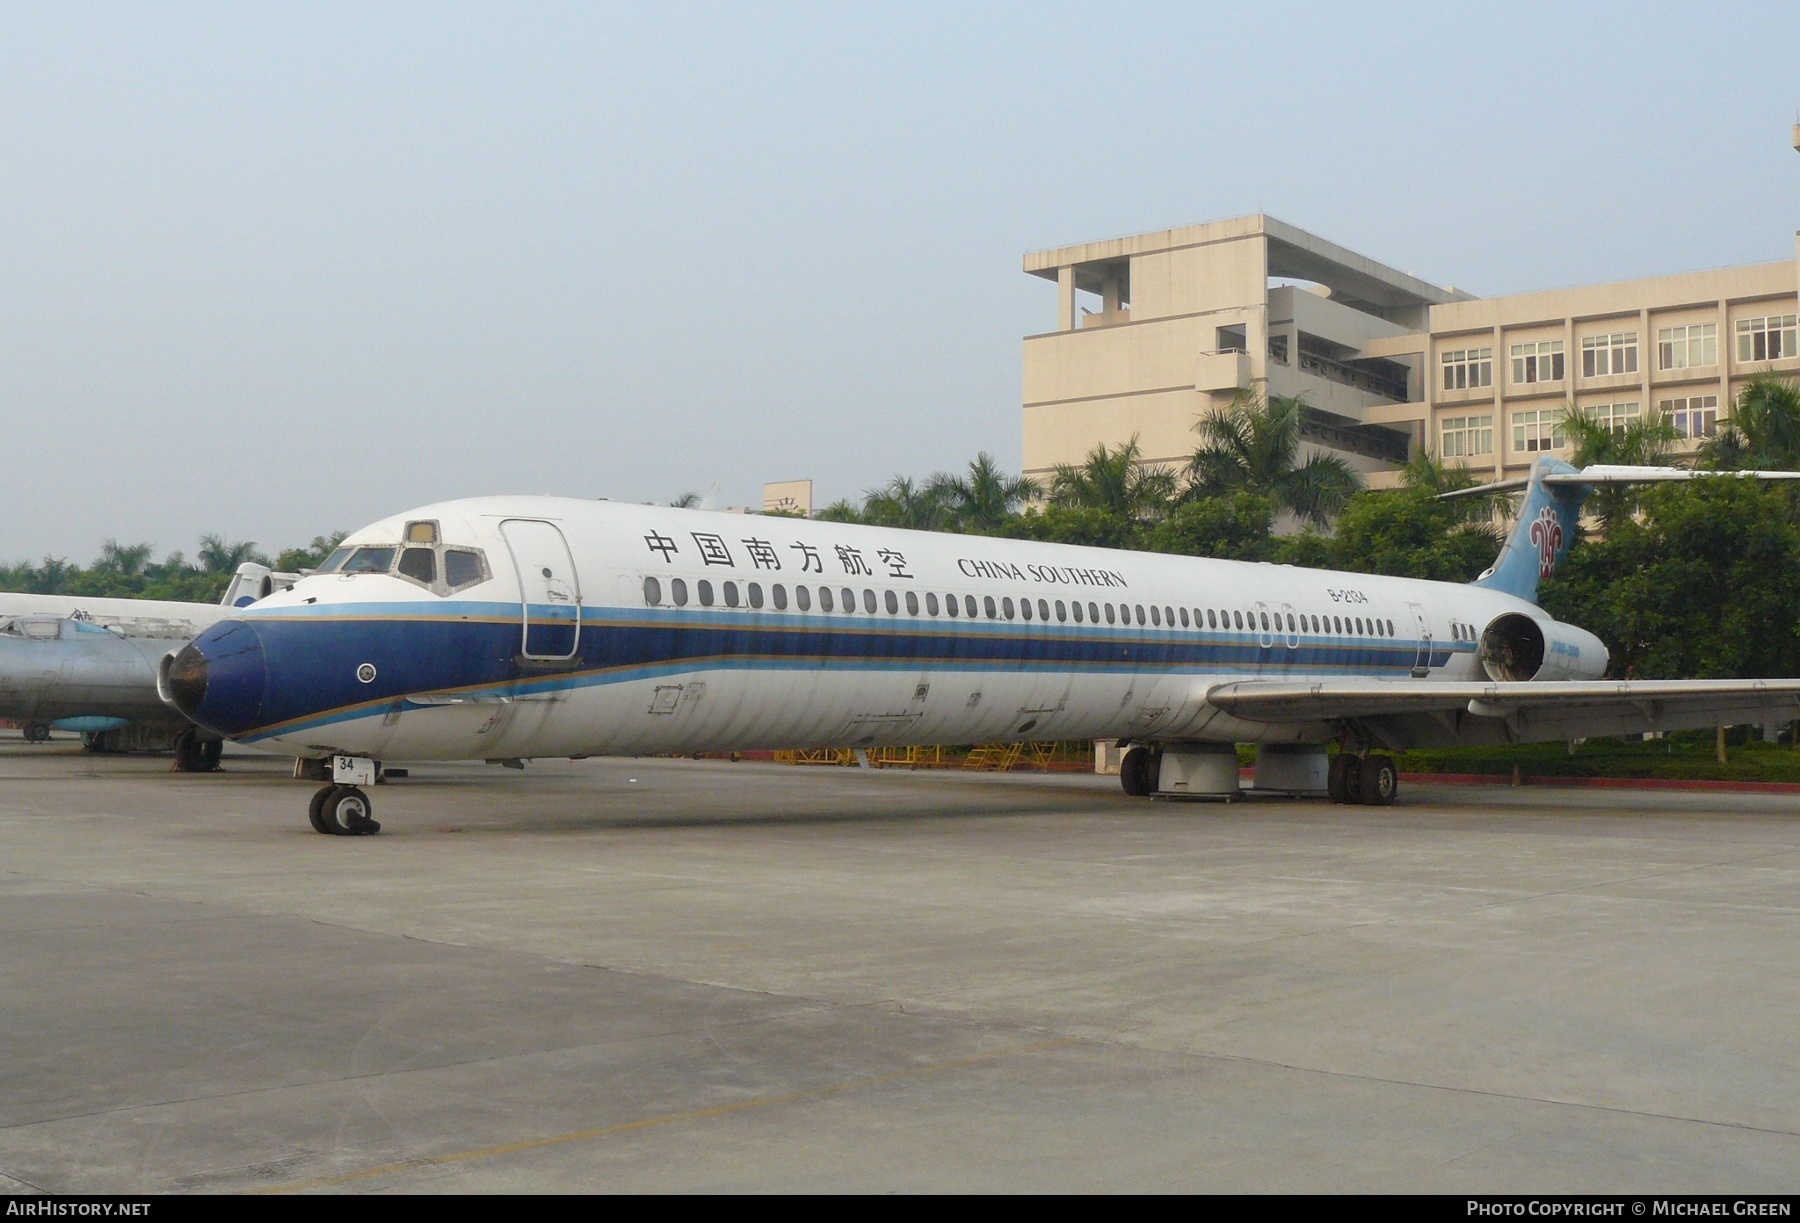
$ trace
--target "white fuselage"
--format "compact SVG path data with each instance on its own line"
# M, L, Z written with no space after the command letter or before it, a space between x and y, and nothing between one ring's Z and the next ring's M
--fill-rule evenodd
M1326 724L1268 724L1231 719L1205 700L1211 686L1239 680L1350 676L1463 680L1482 678L1476 645L1482 627L1504 613L1551 619L1527 601L1476 587L1240 562L557 498L517 497L445 502L366 527L344 546L397 547L416 523L437 524L434 582L383 572L316 574L237 613L262 644L266 688L211 719L226 734L304 755L334 752L395 760L500 758L1090 738L1280 742L1318 740L1333 732ZM442 580L450 549L480 554L480 580L451 589ZM217 680L219 709L232 694Z

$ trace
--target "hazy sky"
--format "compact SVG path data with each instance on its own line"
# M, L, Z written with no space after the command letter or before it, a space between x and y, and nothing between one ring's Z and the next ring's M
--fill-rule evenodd
M1486 294L1791 257L1800 216L1800 157L1788 145L1800 98L1800 5L1579 6L1119 5L1059 6L378 5L5 5L0 16L0 558L92 557L106 535L188 550L205 530L278 547L444 497L513 491L660 500L719 481L722 504L758 503L763 480L812 476L823 500L966 462L983 448L1018 466L1020 337L1054 325L1055 288L1019 271L1024 251L1262 210L1427 279Z

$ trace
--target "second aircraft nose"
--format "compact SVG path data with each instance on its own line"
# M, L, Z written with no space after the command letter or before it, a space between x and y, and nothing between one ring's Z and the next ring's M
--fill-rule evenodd
M163 692L169 703L194 722L221 735L232 738L261 724L267 680L261 641L249 625L241 621L225 621L210 628L172 657L163 675Z

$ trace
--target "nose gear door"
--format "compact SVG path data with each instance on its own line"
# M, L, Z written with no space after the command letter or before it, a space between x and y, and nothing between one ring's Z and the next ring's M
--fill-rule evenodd
M522 655L530 660L559 660L572 658L579 648L581 595L577 571L567 542L557 525L543 520L507 519L500 526L518 576L522 609Z

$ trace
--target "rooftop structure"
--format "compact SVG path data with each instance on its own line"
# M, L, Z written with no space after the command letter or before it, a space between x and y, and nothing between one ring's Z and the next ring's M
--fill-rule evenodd
M1800 370L1794 321L1800 290L1800 239L1796 260L1490 298L1428 283L1264 214L1031 253L1023 269L1058 285L1057 328L1024 338L1024 467L1034 476L1136 435L1146 463L1182 464L1196 447L1195 422L1245 389L1306 400L1305 444L1339 454L1380 485L1418 448L1501 475L1523 472L1538 452L1564 447L1557 420L1570 403L1621 422L1648 412L1664 412L1694 445L1727 412L1737 383L1763 369Z

